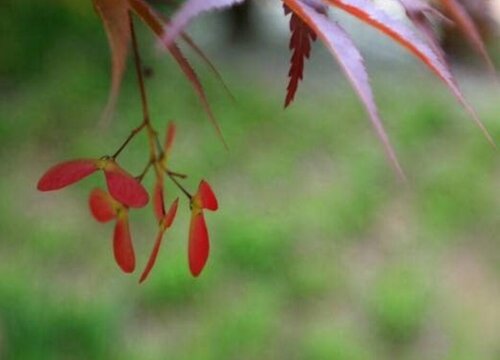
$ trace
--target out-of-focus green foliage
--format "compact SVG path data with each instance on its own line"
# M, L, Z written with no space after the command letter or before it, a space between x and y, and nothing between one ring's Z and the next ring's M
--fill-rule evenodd
M193 189L199 176L208 178L220 200L220 212L206 215L212 231L212 255L201 279L189 277L186 252L188 204L182 203L173 231L169 232L150 280L139 287L136 277L122 276L112 259L110 226L93 223L86 207L87 190L101 184L97 178L53 195L36 193L35 182L46 167L65 158L102 155L115 149L140 120L140 110L132 75L127 77L114 122L107 131L96 127L108 91L108 52L105 38L89 3L71 1L10 1L2 4L3 49L0 64L3 88L0 103L1 176L0 181L0 359L258 359L351 360L388 359L496 359L500 353L500 308L498 231L500 227L499 158L438 83L409 70L387 78L382 68L374 82L387 126L411 180L406 185L398 184L354 94L340 78L325 73L328 92L318 85L286 112L280 110L282 86L285 82L286 50L280 79L274 69L248 69L246 76L232 71L231 62L220 65L239 101L233 105L207 73L201 71L231 150L225 152L185 80L167 57L155 58L152 43L145 41L145 60L155 68L155 76L149 80L153 121L163 130L169 118L175 119L179 127L171 166L194 175L188 182ZM488 80L480 78L465 85L491 133L498 138L500 107ZM155 237L151 207L139 212L132 225L139 265L143 265ZM139 172L140 149L147 141L140 137L123 156L128 168ZM176 189L168 188L168 196L173 198Z
M63 0L45 1L23 0L18 1L12 0L4 0L0 6L2 13L2 20L0 24L0 31L2 35L2 54L0 58L0 76L13 80L35 75L45 71L45 67L53 61L58 61L53 57L62 56L68 48L89 58L93 56L90 50L96 46L92 44L96 38L93 32L101 26L97 22L92 8L87 1L71 1ZM60 52L54 51L60 48Z

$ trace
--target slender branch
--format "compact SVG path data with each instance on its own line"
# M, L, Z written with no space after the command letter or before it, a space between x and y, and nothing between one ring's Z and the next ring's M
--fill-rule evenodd
M150 121L150 116L148 103L146 89L143 72L143 66L140 54L139 47L132 14L129 11L129 18L132 42L133 53L136 72L140 92L143 115L143 121L147 129L151 155L157 160L163 156L163 151L162 146L159 140L157 131L153 127Z
M143 122L139 128L145 127L147 129L147 133L150 150L150 160L144 171L140 176L140 180L145 175L151 166L151 165L160 163L160 159L165 155L158 137L158 133L153 127L150 121L148 104L146 91L142 69L143 68L139 51L138 42L135 30L133 18L131 12L129 12L129 21L131 33L133 53L136 72L141 98L141 102L143 114ZM172 172L164 168L161 166L154 166L157 178L161 178L161 170L164 170L167 175L178 188L191 200L193 196L180 184L176 177L185 178L185 175ZM126 145L130 139L124 144Z
M132 139L144 128L146 124L143 122L141 125L133 130L124 142L115 153L112 157L113 160L116 159L125 148Z
M183 179L186 179L188 176L185 174L180 173L172 171L167 169L166 172L171 176Z
M169 171L165 171L165 172L167 175L182 192L191 200L193 197L178 181Z
M140 175L135 178L140 182L142 181L144 177L147 173L151 167L154 163L155 161L154 159L150 159L146 166Z
M158 161L159 157L158 154L162 151L157 147L158 139L157 133L150 121L149 109L145 84L143 74L143 67L141 59L137 37L134 24L133 16L131 12L129 12L129 23L132 41L132 45L134 61L141 100L141 104L143 115L143 121L141 126L146 128L150 152L150 161L146 168L145 173L151 165ZM155 166L155 171L159 177L158 171Z
M164 161L163 162L164 158L163 156L166 155L163 153L159 159L159 165L162 171L163 170L166 174L167 172L167 175L182 179L186 179L188 176L188 175L174 171L171 170L167 168Z
M159 159L163 158L164 156L164 151L161 143L158 136L158 133L155 131L154 133L156 145L159 153Z
M143 114L143 119L144 123L149 123L149 110L146 91L142 69L142 63L139 51L137 38L133 19L132 15L129 11L129 24L131 33L133 53L134 57L134 61L139 85L142 106Z

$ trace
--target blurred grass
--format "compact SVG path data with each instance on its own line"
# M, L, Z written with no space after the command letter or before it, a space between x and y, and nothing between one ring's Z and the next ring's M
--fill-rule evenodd
M206 70L200 71L231 150L225 152L186 81L169 58L154 56L152 43L144 43L146 61L156 70L149 82L153 121L163 133L168 119L176 119L178 132L171 164L175 169L190 174L187 184L193 190L202 176L210 181L219 197L221 210L207 215L212 239L212 254L202 278L194 280L188 275L186 248L188 205L183 203L174 227L167 237L149 282L139 287L135 277L122 276L113 262L110 241L112 228L94 223L86 210L86 197L91 187L104 184L97 176L69 189L49 195L35 192L35 182L47 166L67 158L99 156L112 152L140 120L140 110L132 73L128 74L112 127L101 131L96 125L108 92L106 43L97 23L81 7L64 5L43 16L60 19L56 29L71 26L77 13L84 17L77 31L42 49L43 57L28 58L36 47L2 57L3 90L0 105L1 176L0 181L0 358L5 359L348 359L497 359L500 354L500 263L498 239L500 204L498 157L437 80L412 70L373 70L375 92L388 129L410 179L407 185L398 184L353 92L333 69L331 76L319 71L301 89L296 103L284 113L281 108L285 68L278 79L275 70L251 68L243 75L222 60L220 66L239 102L232 103ZM500 133L500 108L494 88L485 78L464 82L470 98L497 141ZM133 233L140 267L145 263L154 239L155 227L150 207L133 213ZM146 140L140 136L120 159L133 174L142 171ZM19 20L11 25L24 35L29 25L44 30L49 42L51 29L29 21L34 13L19 14L23 6L10 8ZM329 69L319 60L314 60L309 68ZM84 46L75 46L75 37L89 41ZM12 38L28 41L26 37L9 32ZM168 188L169 199L177 195L175 188Z

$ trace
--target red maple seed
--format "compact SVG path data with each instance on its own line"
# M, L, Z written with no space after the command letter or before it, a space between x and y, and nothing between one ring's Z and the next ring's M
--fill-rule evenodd
M202 180L199 185L198 194L201 200L202 207L203 209L207 209L212 211L216 211L218 208L218 202L215 195L212 190L210 186L206 181Z
M198 277L206 264L209 254L210 248L209 237L203 212L200 210L196 211L193 211L190 224L188 252L189 252L189 266L191 274L195 277Z
M152 252L150 256L147 264L143 272L139 281L141 283L146 280L156 261L162 241L164 235L167 229L171 227L176 215L178 206L178 197L172 204L167 214L165 214L160 222L160 227Z
M98 222L105 223L110 221L116 218L117 210L109 194L102 190L97 188L90 193L89 200L89 207L93 216Z
M135 256L130 233L128 218L128 213L125 211L118 213L117 221L115 226L113 240L113 247L115 259L117 263L120 267L125 273L132 273L135 268Z
M153 191L153 207L156 218L159 222L162 220L166 212L164 202L164 191L163 178L163 174L161 171L157 173L157 176ZM161 165L163 169L167 169L167 163L173 143L175 137L176 129L174 122L169 122L167 129L165 138L163 151L163 155L160 159Z
M218 210L218 203L215 195L210 186L206 181L202 180L199 185L198 191L194 197L192 198L191 205L192 212L191 217L189 234L188 255L190 272L195 277L199 276L203 269L208 259L210 247L209 240L209 236L204 216L203 210L206 209L213 211Z
M113 239L113 250L115 259L119 267L126 273L130 273L134 271L135 267L135 255L130 233L128 217L128 207L113 199L111 195L100 189L94 189L89 196L89 206L92 214L95 219L100 222L108 222L116 218Z
M165 209L164 198L163 175L160 171L157 177L153 192L153 204L155 216L159 223L160 228L150 257L141 277L139 282L141 283L146 280L155 263L162 241L164 233L172 224L177 212L178 204L178 198L173 202L168 212ZM174 122L168 124L165 138L162 158L160 159L163 169L167 169L167 163L175 136L176 130Z
M107 184L110 194L118 201L130 207L139 208L144 206L148 203L149 195L142 185L133 177L120 167L119 167L117 163L113 161L107 161L104 169Z
M43 191L51 191L58 190L77 182L99 170L104 171L108 188L111 195L118 201L126 206L139 208L145 206L149 199L148 193L140 183L132 176L124 170L111 158L104 157L100 159L80 159L68 161L54 166L51 168L42 176L37 185L38 190Z
M166 210L165 209L164 200L163 202L164 196L163 179L159 180L157 179L154 186L153 195L153 203L154 213L157 220L159 222L162 220L165 215Z
M78 159L76 160L67 161L54 166L47 171L40 179L37 185L37 189L40 191L49 191L58 190L74 183L90 175L99 169L96 159Z

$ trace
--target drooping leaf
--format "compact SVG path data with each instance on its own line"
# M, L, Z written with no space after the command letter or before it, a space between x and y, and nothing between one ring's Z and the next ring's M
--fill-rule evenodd
M219 10L243 3L246 0L187 0L173 16L163 36L163 41L167 46L171 44L184 29L190 21L202 13L214 10Z
M99 222L103 223L108 222L116 217L116 212L115 208L113 204L113 200L110 195L101 189L97 188L90 193L89 200L89 207L94 218Z
M299 83L303 78L304 64L306 59L310 58L311 46L311 42L316 41L316 34L308 25L292 12L290 19L290 27L291 35L289 45L290 50L292 50L292 54L289 72L289 83L287 87L287 93L285 101L285 107L288 107L294 99ZM291 12L288 7L284 5L285 14L289 14Z
M202 180L199 185L198 192L197 194L200 198L201 206L203 209L207 209L212 211L216 211L218 208L218 202L216 197L209 184L204 180Z
M169 49L171 53L174 58L178 63L181 69L190 82L197 93L205 112L208 116L218 135L221 140L226 148L229 148L225 140L220 127L212 111L211 107L209 103L203 87L199 79L197 74L190 64L184 56L180 49L175 45L171 45Z
M346 12L356 17L367 24L379 30L406 48L430 68L448 87L469 114L491 144L495 145L493 140L473 109L464 98L447 65L442 60L440 56L436 54L428 44L415 35L413 31L404 24L389 16L385 12L378 8L369 0L324 0L325 2Z
M181 38L208 67L210 69L231 99L235 100L235 99L218 70L217 69L212 62L204 52L195 42L191 37L184 32L181 32L180 35ZM161 19L163 24L167 24L171 21L161 13L157 13L157 16Z
M182 52L175 43L164 43L165 48L168 50L179 66L195 91L199 99L206 114L216 130L218 135L226 148L227 148L227 144L224 139L222 132L212 111L205 92L204 88L195 71L185 57ZM129 0L132 8L142 20L146 23L159 39L163 38L165 34L164 32L165 26L160 16L146 3L142 0Z
M104 119L109 118L115 106L118 96L124 72L125 71L129 45L131 37L129 25L128 12L129 9L128 0L93 0L94 5L102 20L105 28L112 55L112 74L111 87L106 107L104 113Z
M146 266L140 278L139 282L141 283L146 280L156 261L162 241L165 231L171 226L176 215L177 210L178 206L178 198L172 204L168 212L164 217L160 227L160 229L157 235L153 249Z
M307 25L313 29L338 61L350 82L365 106L378 136L383 144L388 157L400 177L404 179L404 173L399 163L380 119L369 82L369 79L361 55L349 37L339 25L332 21L323 13L308 5L304 2L299 0L285 0L285 2L294 13L302 19Z
M60 189L70 185L90 175L98 170L97 160L91 159L78 159L61 163L52 167L42 176L37 185L37 189L41 191L51 191Z
M148 203L149 197L148 193L138 181L119 166L114 161L109 161L104 168L108 189L112 197L121 203L127 206L137 208L143 207Z
M135 255L132 243L129 226L128 217L125 211L119 214L115 227L113 239L113 247L115 259L120 268L126 273L132 273L135 268Z
M190 272L195 277L199 276L207 261L209 254L209 247L210 249L208 232L205 221L203 212L200 210L193 210L191 218L189 235L188 254Z
M458 26L466 38L479 55L483 58L491 73L495 75L496 74L495 67L487 51L478 29L472 18L470 16L467 11L459 1L455 0L439 0L445 11Z
M229 97L234 101L237 101L227 85L222 76L212 62L199 46L186 34L182 32L181 37L188 45L208 67L222 86Z

